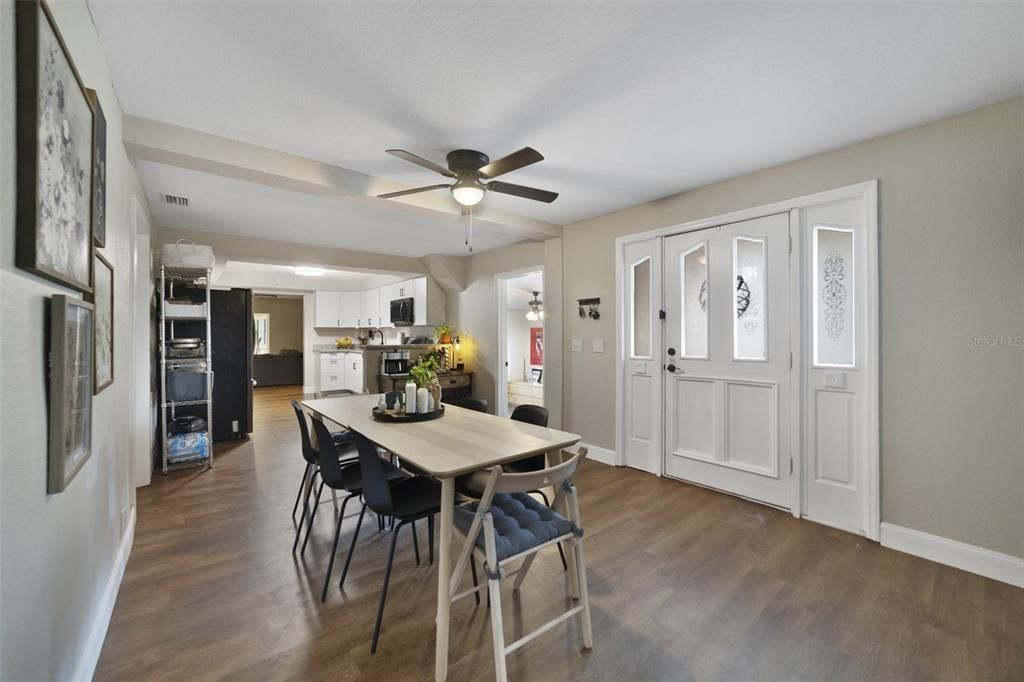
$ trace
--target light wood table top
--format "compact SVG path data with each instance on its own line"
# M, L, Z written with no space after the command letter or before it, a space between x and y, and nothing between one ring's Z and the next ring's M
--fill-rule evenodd
M429 421L403 424L379 421L370 414L380 395L354 395L302 401L304 407L328 420L361 433L382 447L400 456L435 477L445 478L467 473L573 445L581 440L578 434L537 426L446 404L444 417Z

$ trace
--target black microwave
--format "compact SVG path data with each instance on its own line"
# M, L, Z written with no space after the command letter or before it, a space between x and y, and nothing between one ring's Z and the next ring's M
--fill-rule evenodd
M413 326L415 322L414 315L414 300L411 296L407 298L401 298L392 300L390 306L390 322L396 326Z

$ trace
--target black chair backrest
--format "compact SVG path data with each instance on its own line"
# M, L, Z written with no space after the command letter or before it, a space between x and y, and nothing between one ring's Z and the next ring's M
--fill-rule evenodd
M320 475L325 485L333 489L343 489L342 467L339 461L339 456L330 431L321 420L313 419L313 425L317 438L319 449L319 462Z
M547 427L549 417L549 413L547 409L541 406L536 405L524 404L516 407L510 417L513 420L528 423L539 426Z
M465 397L450 403L453 405L463 408L479 412L486 413L488 408L488 402L484 399L473 397Z
M292 399L291 404L296 414L300 427L302 450L303 456L307 463L315 465L318 464L318 457L317 452L313 447L310 439L306 417L298 401Z
M393 515L393 502L389 485L383 462L375 446L370 440L360 433L352 431L358 451L361 471L363 497L368 507L377 514L384 515Z

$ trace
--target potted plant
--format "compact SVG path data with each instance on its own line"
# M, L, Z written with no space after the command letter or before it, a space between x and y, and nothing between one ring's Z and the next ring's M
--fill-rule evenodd
M424 354L415 365L410 368L409 373L412 378L418 387L423 388L429 388L437 377L436 373L439 366L436 357L430 354Z
M453 329L452 325L448 323L443 323L435 328L435 334L439 344L449 344L453 341L451 336Z

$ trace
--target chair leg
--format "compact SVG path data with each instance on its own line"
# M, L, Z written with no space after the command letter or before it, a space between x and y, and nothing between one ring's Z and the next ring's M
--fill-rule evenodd
M383 612L386 598L395 551L396 543L402 523L401 523L393 534L381 592L371 646L371 653L376 653L382 621ZM413 532L415 538L415 530Z
M576 537L573 542L574 548L574 562L576 571L580 597L583 607L583 621L582 626L584 647L590 650L593 646L593 638L588 588L582 542L582 537ZM574 486L569 496L568 505L573 523L582 528L582 523L580 514L578 492Z
M418 567L420 564L420 556L418 542L418 537L415 525L415 521L411 521L410 526L413 540L413 544L415 556L416 564ZM396 533L397 536L397 530Z
M486 556L486 568L488 583L488 594L490 602L492 632L496 679L500 682L507 682L506 662L501 605L499 567L496 555L493 520L489 511L484 518L484 525Z
M322 479L317 491L313 508L309 520L307 532L300 551L300 555L304 555L305 550L311 534L314 520L320 503L320 499L324 488L324 483Z
M339 589L343 589L344 582L348 572L358 536L365 513L366 509L366 505L365 502L362 506L356 528L354 532L349 552L347 556L345 564L339 585Z
M294 522L297 511L300 499L302 498L302 494L306 486L306 481L309 475L310 465L307 461L304 469L293 507L292 516Z
M478 587L478 581L475 558L474 556L470 555L469 561L471 570L472 580L474 588ZM480 600L479 591L474 592L474 597L476 605L480 605Z
M434 515L432 514L428 516L428 556L429 564L432 565L434 558Z
M562 545L560 542L557 546L560 557L563 567L563 571L568 571L568 566ZM546 506L551 507L551 504L548 497L544 491L540 489L533 491L541 496Z
M293 554L297 551L299 539L301 537L303 526L307 519L307 515L310 513L309 508L309 499L315 484L315 479L317 475L317 471L314 467L314 471L310 474L308 487L306 489L305 497L303 503L303 510L298 524L296 528L296 532L292 550Z
M335 561L339 538L345 510L348 500L353 496L349 495L344 498L342 502L340 511L337 518L332 549L326 574L324 579L321 598L321 602L325 602L330 578L332 573L333 565Z

